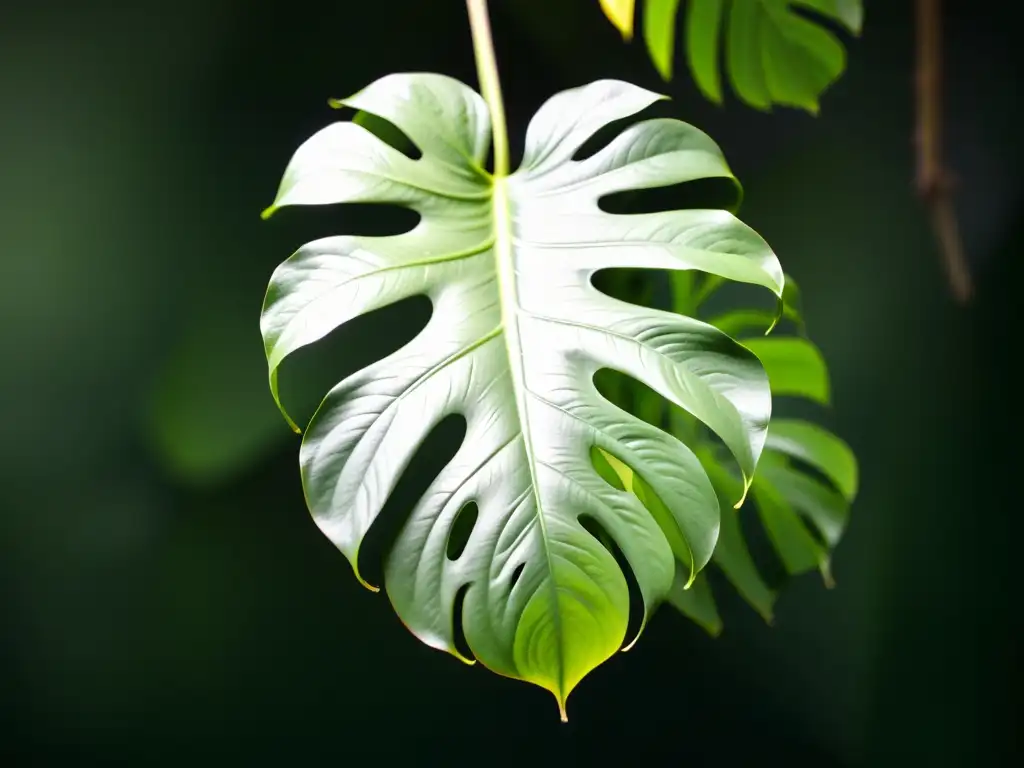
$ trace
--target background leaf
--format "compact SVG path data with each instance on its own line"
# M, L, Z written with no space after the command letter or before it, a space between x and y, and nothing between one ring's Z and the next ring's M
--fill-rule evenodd
M706 97L719 104L723 101L719 62L724 31L726 67L734 92L748 105L765 111L776 105L795 107L817 113L821 94L842 74L845 67L845 51L833 34L816 21L804 16L805 11L841 25L853 35L860 32L863 13L861 0L686 0L685 34L688 64L694 80ZM662 77L669 80L672 76L679 0L646 0L643 9L645 41L652 60Z
M848 501L852 501L857 494L858 480L857 462L849 446L832 433L810 422L799 420L776 419L771 422L766 446L774 451L805 462L821 472L833 483Z
M796 576L817 568L828 586L833 585L829 553L840 542L857 489L857 463L852 451L840 438L810 421L773 417L764 455L751 485L751 503L740 510L727 510L742 492L742 482L705 432L697 432L706 443L697 450L723 504L719 541L712 560L742 597L770 623L777 592L766 583L748 548L740 517L752 514L754 508L773 551L787 574ZM824 406L830 403L830 386L827 365L819 349L804 336L747 337L753 331L766 331L775 325L776 314L767 310L735 309L716 315L710 323L743 339L744 345L759 357L770 379L773 396L801 398ZM722 286L717 281L672 280L673 305L679 308L701 305ZM718 634L722 627L713 618L706 601L714 599L709 587L701 595L669 600L672 604L711 633ZM787 274L780 315L802 334L806 332L797 284ZM670 422L676 436L693 435L694 424L674 415Z
M699 574L690 586L686 586L687 575L685 569L677 568L676 576L667 599L675 608L704 628L712 636L718 635L722 630L722 622L705 574Z
M831 398L827 368L823 357L815 345L808 340L796 337L769 337L743 340L744 345L758 356L768 373L772 386L773 394L780 396L792 396L803 397L827 406Z

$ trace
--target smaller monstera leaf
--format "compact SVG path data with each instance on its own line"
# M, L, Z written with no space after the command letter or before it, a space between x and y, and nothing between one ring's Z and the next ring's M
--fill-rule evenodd
M686 0L686 50L690 70L701 91L714 102L721 104L723 97L719 64L723 36L726 42L726 67L732 87L741 100L755 108L767 110L774 105L793 106L817 113L819 96L844 72L846 55L842 44L820 24L806 17L804 13L816 14L840 25L853 34L859 34L863 17L863 0ZM681 0L645 0L643 7L643 35L655 66L665 79L670 79L673 71L677 16ZM632 30L633 3L602 0L606 15L625 33Z
M777 419L770 425L765 464L759 468L753 491L768 533L788 572L794 576L817 566L827 584L831 585L830 554L841 538L847 523L850 505L857 493L857 462L849 446L834 434L811 422L792 419Z
M796 575L815 569L820 571L826 584L831 586L830 558L845 529L851 505L857 493L858 473L856 458L848 445L830 431L806 420L772 418L767 440L751 489L754 506L771 543L788 575ZM805 338L784 336L772 338L757 337L744 339L742 343L759 357L769 376L773 397L798 397L828 406L830 397L828 371L820 350ZM712 560L749 603L770 623L776 594L764 581L747 547L737 511L723 509L719 541ZM721 455L710 444L697 451L720 497L734 494L740 481L722 461ZM686 601L672 600L672 604L714 635L721 630L720 622L710 621L709 597L701 594ZM771 317L739 309L715 319L711 323L738 333L756 328L763 329Z
M296 150L268 215L282 206L355 202L388 203L412 208L421 218L412 231L389 237L327 237L304 246L274 272L260 319L275 398L277 369L285 358L356 316L415 295L427 295L434 309L425 327L405 347L343 380L328 393L305 431L300 454L302 483L315 522L359 572L359 546L424 438L445 417L459 413L467 420L464 443L418 501L385 558L386 592L404 624L423 642L456 655L457 623L474 657L496 672L540 685L556 695L560 708L578 680L624 645L629 613L627 579L609 549L582 524L589 517L622 552L638 583L646 614L708 563L719 535L719 499L691 447L604 400L593 382L598 369L612 369L642 382L718 434L741 478L734 504L748 487L763 447L771 404L768 378L754 353L706 322L616 300L594 288L593 275L606 268L697 270L764 287L781 297L784 276L771 249L726 210L690 210L614 216L603 211L598 201L614 193L712 177L733 178L718 148L704 133L676 120L652 119L636 123L586 160L573 159L582 144L604 125L640 112L661 96L625 83L605 80L558 94L544 104L528 126L523 164L513 175L493 175L483 168L491 131L483 99L463 84L438 74L389 75L339 104L379 118L404 133L422 154L413 160L373 133L374 120L333 123ZM595 465L594 451L628 468L661 503L653 512ZM476 514L464 548L453 560L446 546L455 522L471 508Z

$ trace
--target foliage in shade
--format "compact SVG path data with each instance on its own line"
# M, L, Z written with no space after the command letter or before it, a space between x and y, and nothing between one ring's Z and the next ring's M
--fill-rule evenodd
M860 33L863 17L863 0L685 0L685 44L688 67L704 96L717 103L724 101L719 62L722 58L733 90L746 105L766 111L774 105L797 107L816 114L820 96L845 70L846 53L840 41L813 16L840 26L853 35ZM677 20L682 0L645 0L643 7L643 34L652 62L666 81L673 75L676 42ZM607 17L628 37L632 36L634 2L601 1Z
M601 270L625 266L704 274L765 287L781 300L785 282L777 259L765 242L727 210L699 209L624 215L603 212L598 201L612 193L732 176L716 144L702 132L677 120L650 119L635 123L590 157L573 159L584 142L608 123L635 115L663 97L629 84L609 79L560 93L544 104L528 126L523 166L510 176L492 175L484 166L490 135L488 110L478 94L450 77L428 74L388 75L339 104L380 119L335 123L315 134L294 153L268 215L283 206L367 201L405 206L421 214L420 224L405 234L386 237L328 237L305 245L273 273L260 322L275 400L277 368L286 357L359 315L417 294L429 296L434 311L427 325L408 345L342 381L329 392L306 429L300 453L303 486L313 518L359 573L359 546L424 437L446 416L460 413L468 422L464 443L415 506L385 560L385 588L403 623L425 643L461 657L454 638L459 624L474 658L500 674L538 684L555 694L561 711L573 686L626 642L629 601L626 576L601 538L615 542L637 581L646 619L659 603L685 590L711 558L719 537L720 491L688 442L637 418L602 397L593 381L598 370L613 369L643 384L715 435L738 479L726 509L744 498L764 447L771 408L769 376L754 353L714 326L690 316L630 304L596 290L591 279ZM412 160L374 130L389 123L423 154ZM448 556L455 522L467 514L476 518L458 557ZM610 460L628 475L629 487L606 471Z
M858 466L851 448L837 436L815 423L803 420L772 418L765 446L751 489L753 503L738 511L723 504L719 538L712 561L750 605L770 622L777 593L765 582L749 551L740 521L742 514L757 514L777 557L790 576L818 569L827 585L831 586L830 555L842 536L858 486ZM798 397L826 407L831 402L827 367L819 349L804 336L761 336L774 321L772 314L756 310L735 310L708 320L711 324L738 337L743 345L759 357L768 375L773 397ZM667 421L676 435L689 435L720 499L727 500L742 490L742 483L714 440L693 425L685 414L667 413L663 404L657 403L654 408L638 405L658 423ZM723 627L710 586L702 573L691 590L672 589L668 602L713 634L718 634ZM785 315L802 333L804 325L798 304L797 284L787 275ZM676 307L701 308L686 285L675 285ZM632 393L635 402L650 398L649 392ZM714 291L702 292L705 298Z

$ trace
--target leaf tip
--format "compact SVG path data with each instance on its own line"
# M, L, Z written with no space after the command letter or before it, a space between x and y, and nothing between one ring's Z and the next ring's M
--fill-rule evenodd
M831 571L830 560L825 560L819 567L819 568L824 585L826 589L834 589L836 585L834 578Z
M665 82L669 82L672 78L673 62L671 57L666 57L656 56L652 50L651 55L655 68L659 75Z
M636 644L644 630L645 627L648 620L648 614L645 608L644 616L641 621L641 623L634 637L619 650L623 653L630 651Z
M698 89L706 99L718 107L723 108L725 103L720 84L713 87L703 83L698 83ZM692 64L691 69L692 72Z
M855 37L859 37L863 32L864 13L862 4L859 2L846 14L844 14L844 20L846 23L848 31Z
M739 500L733 507L735 509L740 509L744 503L746 499L753 479L744 477L744 486L741 498ZM692 582L693 576L691 576L691 584Z
M272 205L263 210L260 214L261 220L267 220L276 212L277 208L276 204L272 204Z
M345 551L344 553L350 564L354 575L358 582L364 587L371 592L376 593L380 592L380 588L369 583L361 575L359 567L359 552L357 547L353 552Z
M269 384L274 401L280 413L293 432L300 435L302 434L302 430L289 415L281 402L277 382L277 367L272 367L269 374Z
M694 583L697 575L698 571L691 559L690 574L688 579L683 587L684 591L690 589Z
M359 572L357 566L353 565L354 574L359 583L368 590L373 593L380 593L380 588L371 584L364 579Z
M344 100L336 98L329 98L327 101L329 107L333 109L341 109L347 106Z

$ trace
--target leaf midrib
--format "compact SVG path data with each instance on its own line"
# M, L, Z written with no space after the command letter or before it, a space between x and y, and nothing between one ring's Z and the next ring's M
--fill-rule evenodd
M561 705L565 697L565 679L564 636L553 559L548 543L548 534L540 496L537 469L538 460L534 453L526 399L527 389L525 381L524 359L519 330L519 306L514 257L514 238L511 222L511 209L507 185L509 177L495 174L492 178L493 196L492 200L495 271L498 288L503 332L517 411L536 509L541 541L549 574L548 580L552 595L552 613L556 631L559 675L557 696Z

